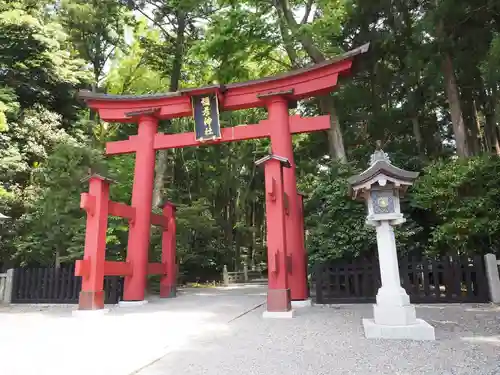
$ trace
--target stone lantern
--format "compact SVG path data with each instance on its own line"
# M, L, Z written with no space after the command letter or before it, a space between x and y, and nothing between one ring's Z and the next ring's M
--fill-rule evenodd
M367 338L435 340L434 328L423 320L416 318L415 307L410 304L409 296L401 286L395 238L393 227L405 222L400 206L400 198L417 177L419 173L403 170L394 166L386 153L379 149L370 157L370 167L360 174L348 179L351 197L357 200L364 200L367 205L368 214L365 222L376 229L378 252L382 285L378 291L374 308L374 319L363 319L364 332Z

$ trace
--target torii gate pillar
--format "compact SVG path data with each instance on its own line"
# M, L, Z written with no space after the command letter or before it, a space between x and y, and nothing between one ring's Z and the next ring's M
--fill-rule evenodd
M147 272L150 239L151 217L151 210L154 179L155 157L154 140L157 130L158 120L150 114L142 114L138 116L138 126L137 145L132 196L132 206L135 210L135 220L131 221L128 240L127 260L131 265L133 270L132 275L125 278L124 297L124 301L144 301L147 278Z
M285 214L286 210L283 177L284 168L289 170L290 164L286 158L271 154L255 162L256 165L264 164L265 174L265 191L266 213L268 265L268 281L267 308L263 315L266 318L291 318L295 315L291 305L291 291L289 287L289 273L291 269L288 259L286 238L287 238Z
M270 134L272 153L287 159L290 164L290 168L283 168L283 182L284 192L288 198L288 213L285 217L287 255L291 256L291 268L289 278L289 283L291 295L291 299L297 301L308 299L306 267L305 262L306 258L302 224L301 210L299 206L299 200L297 191L296 168L294 161L292 138L290 127L289 107L287 98L278 94L263 98L266 102L268 113L268 119L271 124Z

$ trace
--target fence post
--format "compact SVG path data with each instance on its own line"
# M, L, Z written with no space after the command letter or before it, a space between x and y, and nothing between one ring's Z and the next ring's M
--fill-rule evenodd
M245 263L243 267L244 277L244 281L246 284L249 280L248 275L248 265Z
M223 267L223 282L224 286L228 286L229 284L229 277L227 267L225 264Z
M324 279L323 278L323 269L322 265L318 262L316 262L313 267L313 271L312 273L315 284L316 303L319 304L323 304L323 289L322 291Z
M496 255L492 254L487 254L484 256L485 262L486 274L488 283L491 302L496 303L500 303L500 279L498 269L498 265Z
M11 303L12 299L12 295L14 283L14 274L15 270L11 268L7 270L7 276L5 284L4 295L4 303L9 304Z
M5 277L2 277L0 282L2 285L0 292L0 303L9 304L11 303L12 299L13 280L14 276L14 269L10 269L5 273Z

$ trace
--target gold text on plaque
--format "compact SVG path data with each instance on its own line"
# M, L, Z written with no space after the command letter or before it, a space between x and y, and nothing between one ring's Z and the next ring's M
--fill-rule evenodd
M213 134L213 130L211 124L212 120L211 115L210 98L207 97L203 97L201 101L202 107L205 129L205 135L211 135Z

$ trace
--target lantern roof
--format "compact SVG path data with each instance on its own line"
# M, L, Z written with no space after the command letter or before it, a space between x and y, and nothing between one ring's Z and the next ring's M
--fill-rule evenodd
M404 170L393 165L387 153L385 153L380 147L371 155L370 159L369 168L357 175L348 178L349 188L349 193L353 199L360 199L363 197L358 194L361 191L366 191L375 187L373 185L377 184L379 189L385 187L388 181L389 182L400 190L400 194L404 194L408 187L412 185L414 180L418 177L419 172L415 172Z
M416 172L404 170L393 165L387 153L380 149L378 149L370 156L370 166L366 170L359 174L351 177L348 180L349 184L353 186L363 184L371 180L375 177L382 174L387 177L411 184L418 176L420 172Z

